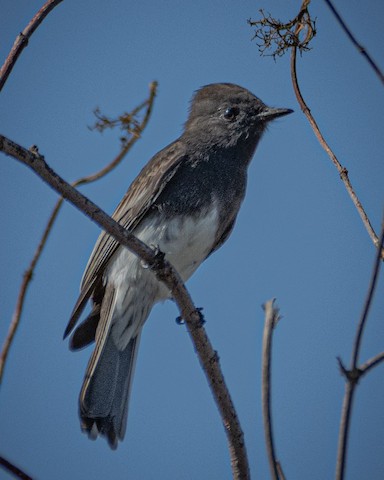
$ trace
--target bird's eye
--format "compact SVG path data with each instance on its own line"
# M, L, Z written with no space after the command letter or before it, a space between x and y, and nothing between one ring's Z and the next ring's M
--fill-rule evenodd
M237 106L232 106L234 107L228 107L225 111L223 115L226 120L231 121L235 120L235 119L238 115L240 110L239 109Z

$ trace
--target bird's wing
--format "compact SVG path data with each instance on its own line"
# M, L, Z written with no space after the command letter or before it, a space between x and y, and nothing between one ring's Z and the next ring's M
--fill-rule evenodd
M186 147L181 141L177 141L156 154L141 171L132 184L111 217L125 228L132 231L137 225L177 171L186 154ZM68 335L75 325L92 293L101 280L100 275L120 244L104 230L100 235L94 247L82 278L79 297L75 305L65 332L64 337Z

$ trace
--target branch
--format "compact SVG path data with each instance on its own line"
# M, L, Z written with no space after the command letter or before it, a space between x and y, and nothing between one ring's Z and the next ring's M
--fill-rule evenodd
M188 331L193 342L201 365L204 371L220 413L227 437L229 447L233 477L238 480L250 479L249 468L243 435L236 412L220 368L218 355L213 349L202 324L200 312L196 308L180 277L161 252L155 252L109 216L96 205L67 183L48 166L42 156L38 154L36 150L30 151L0 135L0 150L31 168L39 177L109 234L113 236L118 242L128 248L142 259L154 273L158 279L168 287L179 308L181 316L185 319Z
M277 56L283 56L290 47L298 47L301 53L306 52L311 49L309 45L311 41L316 34L315 20L312 20L308 12L308 7L311 0L304 0L300 10L296 17L284 23L278 19L273 18L271 14L266 15L262 9L259 10L262 16L261 20L248 20L248 24L252 27L256 27L255 33L253 39L258 39L261 43L256 42L261 56L272 56L275 60ZM299 23L306 34L303 38L296 33L295 28ZM266 51L273 51L268 55Z
M45 229L31 261L28 268L24 273L12 319L0 354L0 384L2 382L5 366L11 346L19 324L22 313L27 292L37 264L45 247L47 241L56 219L63 203L62 196L56 203L50 216ZM121 150L114 160L113 160L101 170L91 175L79 179L72 183L74 187L90 183L95 181L105 176L120 163L134 144L140 137L148 122L153 106L153 104L157 89L157 82L150 83L150 91L148 99L143 102L130 113L124 116L133 118L146 106L146 110L142 121L131 130L131 137L129 141L124 142Z
M360 373L361 371L361 376L365 374L373 368L380 364L380 363L384 361L384 352L382 352L367 361L362 365L359 367Z
M48 0L35 15L24 30L18 35L10 52L3 65L0 70L0 91L1 91L11 72L18 58L23 50L28 44L29 39L48 14L63 0Z
M6 470L11 473L16 477L23 480L33 480L33 479L18 467L13 464L6 459L4 457L0 456L0 465Z
M272 346L272 333L277 324L280 319L279 314L279 309L273 305L275 301L273 298L264 305L265 315L265 323L263 336L262 359L262 404L265 438L272 480L283 480L284 476L281 465L277 460L275 450L273 434L272 416L271 409L271 368L272 360L271 356Z
M307 118L320 144L328 155L335 166L336 167L348 193L358 212L369 235L376 248L379 243L378 238L362 205L357 196L348 177L348 170L343 166L341 164L323 136L312 114L303 97L298 83L296 67L297 46L293 46L291 50L291 78L295 95L303 113ZM305 24L297 23L295 32L298 37L303 28L306 28ZM302 7L308 13L307 9L308 0L304 0ZM384 250L381 250L381 256L384 260Z
M337 461L336 470L336 480L343 480L345 472L345 464L347 449L347 443L349 436L350 425L350 421L354 397L355 389L355 384L348 381L345 386L345 390L342 408L340 426L339 432L338 449Z
M262 19L255 21L248 20L249 25L256 27L255 38L262 40L262 44L258 44L260 54L265 55L265 51L275 47L271 54L274 58L277 56L282 56L286 51L291 50L291 77L294 91L298 102L303 112L307 118L320 144L328 155L338 171L347 191L359 214L368 233L377 248L378 242L378 238L363 207L356 194L352 186L348 176L348 170L342 166L323 136L303 97L298 84L296 66L297 49L300 53L310 50L309 44L316 34L315 21L311 17L308 9L310 4L310 0L303 0L300 10L294 19L284 23L270 15L266 16L261 9ZM381 253L382 258L384 261L384 249Z
M373 269L369 287L367 295L361 316L357 330L354 346L352 357L352 367L357 369L358 360L361 344L363 331L367 320L371 304L372 304L374 294L377 283L380 266L380 252L383 247L384 237L384 216L383 214L382 225L382 229L376 257Z
M358 366L358 360L364 327L367 320L370 307L376 286L381 262L381 253L384 243L384 215L383 217L381 234L369 287L360 320L358 325L352 354L350 371L346 369L340 359L338 359L341 370L346 379L346 383L340 423L336 472L336 480L344 480L350 425L355 389L361 376L384 360L384 353L379 354L367 362L361 367Z
M331 10L335 17L346 34L353 44L368 62L369 64L381 81L384 84L384 75L383 73L365 48L359 43L337 11L334 6L330 0L324 0L325 2Z

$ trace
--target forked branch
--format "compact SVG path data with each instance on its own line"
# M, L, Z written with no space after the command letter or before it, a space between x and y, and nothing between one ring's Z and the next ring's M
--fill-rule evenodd
M358 325L352 355L350 368L348 369L343 365L342 360L338 358L340 369L346 380L345 391L342 410L339 433L338 452L336 470L336 480L343 480L345 476L346 460L352 411L355 389L361 377L369 371L384 361L384 352L377 355L360 366L358 364L363 332L367 321L369 312L372 302L378 278L381 262L381 254L384 244L384 217L383 215L382 229L378 246L367 295L364 304L361 316Z

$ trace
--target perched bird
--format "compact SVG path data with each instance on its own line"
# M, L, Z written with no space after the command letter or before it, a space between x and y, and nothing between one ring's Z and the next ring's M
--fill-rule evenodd
M148 245L160 250L176 269L185 282L202 262L226 241L232 230L245 193L248 167L257 145L269 122L278 117L289 114L293 110L268 107L248 90L232 83L210 84L197 91L192 100L189 116L181 137L155 155L143 169L131 185L113 214L114 219ZM76 350L96 341L95 347L88 365L79 399L79 407L82 429L92 438L102 435L106 437L111 448L116 448L118 441L123 439L126 428L129 397L142 328L154 304L170 297L170 292L140 260L103 231L98 238L83 275L80 293L64 335L66 337L74 327L88 300L92 299L92 311L73 333L69 348Z

